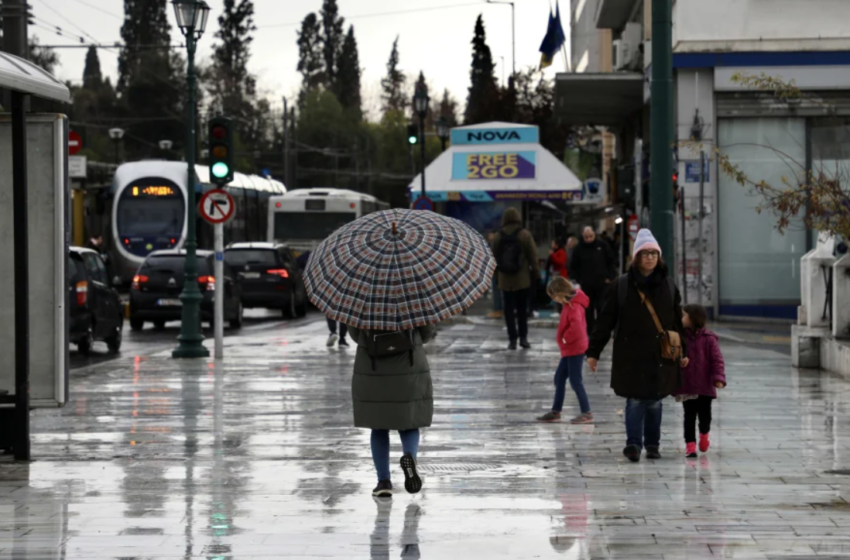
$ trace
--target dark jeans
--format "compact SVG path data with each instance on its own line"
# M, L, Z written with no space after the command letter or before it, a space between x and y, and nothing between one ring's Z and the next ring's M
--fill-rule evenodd
M582 371L584 359L584 355L578 355L574 356L562 357L555 374L554 381L556 391L552 411L557 412L561 412L563 408L563 404L565 397L565 391L567 379L569 379L570 384L578 399L581 413L587 413L591 411L586 391L583 382Z
M707 396L699 396L697 399L684 401L683 404L685 414L684 429L684 435L686 443L696 443L695 425L698 418L699 430L700 434L706 434L710 432L712 416L712 398Z
M602 314L606 292L604 288L585 292L590 300L590 304L585 311L588 335L592 334L594 330L597 317Z
M371 435L371 448L373 459L377 474L378 481L391 479L390 468L390 445L389 430L372 430ZM402 443L403 452L411 454L415 459L417 458L420 436L419 429L413 429L398 432Z
M337 334L337 322L327 317L327 323L331 334ZM339 335L341 340L345 340L347 333L347 326L343 323L339 323Z
M493 295L493 312L499 312L503 311L503 301L502 292L498 286L498 274L494 274L491 284L491 287Z
M528 305L527 301L529 290L522 290L518 291L504 291L503 295L504 313L510 341L516 341L517 338L526 339L528 332L528 324L527 319Z
M627 437L627 445L635 445L642 449L646 447L660 447L662 412L662 400L645 400L628 398L626 403L625 418Z

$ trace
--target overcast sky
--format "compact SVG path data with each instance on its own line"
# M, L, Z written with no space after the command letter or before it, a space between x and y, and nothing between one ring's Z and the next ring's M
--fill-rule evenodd
M511 67L511 8L507 5L488 4L483 0L407 0L403 3L384 0L338 0L341 15L345 18L345 25L354 24L363 74L362 81L365 108L374 115L379 102L379 82L384 73L393 40L399 35L400 66L411 77L423 70L431 86L439 91L448 88L463 105L466 98L471 60L471 41L477 14L483 14L489 44L495 61L497 79L502 80L502 57L504 57L505 75L509 75ZM257 76L260 93L280 105L282 96L294 97L299 89L297 33L301 21L308 12L321 10L322 0L254 0L256 25L249 69ZM123 21L123 0L31 0L37 24L29 29L44 45L79 44L79 39L62 37L47 29L58 26L69 33L106 44L120 41L120 28ZM539 64L539 47L546 30L550 0L518 0L516 4L516 65L518 69ZM56 73L60 79L81 83L86 49L59 49L60 65ZM199 46L199 59L209 58L224 0L206 0L211 7L210 22ZM117 74L117 52L101 48L100 59L104 74L114 78ZM569 33L569 0L560 0L564 30ZM546 73L550 77L564 69L564 57L559 55ZM175 44L183 41L169 5L168 13Z

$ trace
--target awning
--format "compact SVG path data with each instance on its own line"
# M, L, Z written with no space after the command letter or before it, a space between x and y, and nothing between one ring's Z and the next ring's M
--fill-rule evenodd
M642 108L644 103L644 77L641 73L619 72L617 73L559 73L556 77L556 101L555 114L561 121L568 125L620 127L636 112Z
M630 16L634 9L636 0L600 0L597 13L596 26L599 29L621 29L628 23Z
M535 126L496 122L457 128L452 129L452 145L425 169L426 195L433 201L468 201L472 202L544 200L578 201L582 200L582 183L569 169L550 152L538 143L539 129ZM408 186L413 200L421 195L421 174Z
M71 99L68 87L44 70L28 61L5 52L0 52L0 87L34 95L40 97L70 103Z

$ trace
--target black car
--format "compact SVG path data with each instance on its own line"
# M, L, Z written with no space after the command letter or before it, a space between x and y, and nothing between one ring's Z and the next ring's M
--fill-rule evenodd
M70 325L69 330L69 341L76 345L81 353L89 353L94 340L105 341L111 352L118 352L121 346L124 315L119 294L110 283L104 261L98 253L92 250L79 247L71 247L68 254L67 269Z
M236 243L229 245L224 254L225 261L235 272L242 289L242 301L245 308L261 308L280 309L287 318L304 317L307 312L308 300L301 271L291 250L285 245L278 243Z
M142 330L146 321L152 322L157 329L163 328L166 321L182 320L182 303L179 298L183 290L184 280L185 250L163 250L153 252L148 256L133 279L130 295L130 325L133 330ZM214 298L219 292L224 294L224 317L232 328L240 328L243 320L243 306L241 302L241 288L235 280L229 266L224 264L224 289L216 285L214 274L214 253L210 251L198 250L197 255L199 288L202 294L201 309L201 320L212 324L214 320Z

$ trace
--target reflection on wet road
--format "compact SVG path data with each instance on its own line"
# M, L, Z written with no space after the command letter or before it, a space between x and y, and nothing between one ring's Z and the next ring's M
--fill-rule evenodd
M606 361L597 375L584 374L597 422L593 425L539 424L532 421L551 401L551 379L559 355L550 330L532 332L533 351L506 353L503 329L482 325L445 327L430 350L436 395L435 425L423 431L420 454L425 489L413 498L403 493L400 474L395 466L396 494L392 500L375 501L369 493L375 482L366 431L351 427L350 381L354 350L327 349L325 321L317 318L231 333L224 362L170 360L171 343L72 372L72 402L62 410L34 412L33 464L0 464L0 559L85 558L411 558L433 559L602 558L653 559L850 557L850 477L827 472L850 468L850 382L826 373L792 371L785 355L724 339L729 386L716 403L712 450L694 461L683 458L681 406L666 400L661 460L629 464L623 457L622 401L609 390ZM393 458L397 462L401 448L393 438ZM575 407L574 395L568 392L567 405Z

